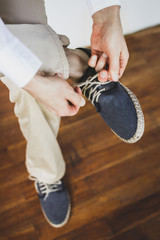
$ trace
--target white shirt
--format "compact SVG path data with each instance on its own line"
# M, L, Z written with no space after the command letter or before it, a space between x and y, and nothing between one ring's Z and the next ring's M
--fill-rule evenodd
M40 60L19 40L9 31L1 19L0 20L0 72L7 76L8 77L16 84L20 87L22 87L26 85L33 77L37 72L42 64ZM120 0L86 0L91 15L92 15L96 12L106 7L107 7L115 5L120 5Z
M0 18L0 72L7 76L8 77L16 84L20 87L22 87L26 85L33 77L41 66L41 62L31 51L12 34L6 27L2 20Z
M109 7L115 5L121 5L120 2L120 0L86 0L86 2L88 6L91 16L92 15L96 12L104 8Z

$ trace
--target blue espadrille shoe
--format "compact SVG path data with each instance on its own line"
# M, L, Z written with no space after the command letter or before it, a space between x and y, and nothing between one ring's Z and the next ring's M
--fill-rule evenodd
M142 110L138 100L134 94L126 87L119 82L108 81L104 83L98 81L98 75L94 68L88 67L85 73L77 82L76 86L80 87L84 96L89 100L90 100L106 123L111 129L119 138L125 142L130 143L134 143L139 140L142 136L144 131L144 118ZM78 48L87 53L90 58L91 55L91 51L92 50L88 49Z
M46 219L50 225L57 228L63 226L68 222L70 214L71 207L70 203L69 196L62 182L63 181L57 181L56 183L52 184L47 184L36 180L35 183L35 187L39 197L42 210L43 213Z

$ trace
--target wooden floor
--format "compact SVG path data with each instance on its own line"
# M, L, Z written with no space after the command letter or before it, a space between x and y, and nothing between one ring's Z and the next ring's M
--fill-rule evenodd
M119 140L108 128L90 103L80 110L79 114L71 118L63 118L58 138L67 164L67 172L65 178L65 182L67 186L71 197L72 205L72 214L69 223L64 227L60 229L55 229L49 226L45 220L41 212L38 198L34 189L33 182L28 180L24 162L25 142L19 129L17 121L13 113L13 106L8 100L8 92L5 86L1 82L0 87L0 240L160 240L160 25L131 35L126 37L130 53L130 60L123 78L121 81L135 93L139 99L144 112L146 126L143 138L137 144L126 144Z

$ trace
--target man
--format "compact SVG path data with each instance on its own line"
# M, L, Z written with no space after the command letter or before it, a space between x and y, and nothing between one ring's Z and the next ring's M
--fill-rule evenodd
M35 180L35 187L40 199L42 210L48 222L55 227L61 227L68 221L70 213L70 203L68 194L61 180L65 172L65 165L62 154L56 139L60 120L60 116L72 116L78 113L81 106L84 106L85 101L81 95L80 88L73 89L65 80L70 77L76 81L84 74L89 65L97 71L99 81L104 82L108 79L112 81L118 81L118 78L122 76L128 60L128 50L123 35L119 16L120 6L119 0L86 0L93 19L93 29L91 37L91 48L92 54L90 58L82 49L71 49L67 48L69 41L67 37L63 36L59 36L47 25L47 21L44 4L44 0L0 0L0 15L3 21L8 24L7 28L1 20L0 25L0 72L6 76L1 79L8 88L10 92L10 100L15 103L15 113L17 117L23 134L27 141L26 154L26 166L31 179ZM109 69L105 70L108 63ZM26 47L27 45L32 51L32 52Z

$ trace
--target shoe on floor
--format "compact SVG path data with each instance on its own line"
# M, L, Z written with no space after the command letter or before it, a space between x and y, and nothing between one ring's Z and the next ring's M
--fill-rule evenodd
M57 181L56 183L52 184L47 184L36 180L35 183L35 187L39 197L42 210L43 213L46 219L50 225L56 228L64 226L68 221L70 214L71 207L70 204L69 196L62 182L63 181Z
M89 100L90 100L106 123L111 129L119 138L125 142L130 143L134 143L138 141L142 137L144 130L144 118L142 110L138 100L134 94L128 88L124 86L119 82L108 81L104 83L98 81L98 75L94 68L88 67L85 73L77 82L76 86L80 87L84 96ZM79 48L88 54L88 56L91 56L91 51L88 49Z

